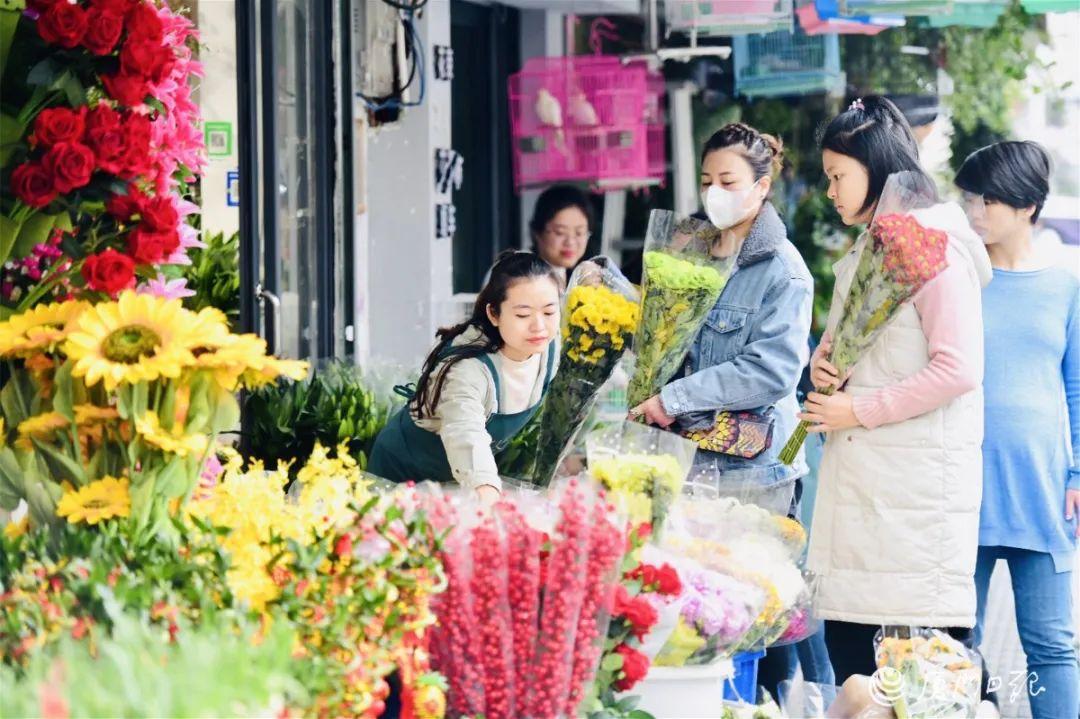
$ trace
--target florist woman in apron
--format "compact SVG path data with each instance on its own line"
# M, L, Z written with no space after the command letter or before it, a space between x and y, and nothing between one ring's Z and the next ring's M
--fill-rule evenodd
M494 455L524 428L538 408L557 369L560 296L559 281L553 268L535 253L511 251L500 255L484 288L479 294L471 317L464 323L438 331L439 340L426 359L415 388L398 388L410 401L392 417L377 438L368 467L369 472L393 481L424 480L455 482L475 490L484 501L495 501L502 490Z

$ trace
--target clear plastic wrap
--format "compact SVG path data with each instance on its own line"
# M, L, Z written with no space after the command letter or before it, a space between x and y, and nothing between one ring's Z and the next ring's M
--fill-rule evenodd
M719 257L722 233L708 221L691 217L680 218L670 211L654 210L650 216L643 255L643 294L641 304L641 321L633 344L637 362L629 383L627 399L630 407L636 406L655 394L676 375L707 316L719 297L734 268L735 254Z
M549 719L578 715L576 710L594 677L602 652L619 562L625 549L626 527L594 482L572 479L556 484L547 493L525 490L510 491L493 508L484 508L470 492L423 484L420 501L437 531L446 533L442 559L450 582L447 591L439 597L435 612L440 619L432 634L432 664L450 680L449 715Z
M562 343L559 371L550 384L541 413L534 479L539 486L547 486L554 479L575 435L588 418L601 390L629 346L638 322L638 293L613 263L603 256L580 264L571 276L562 315Z
M887 626L880 629L873 640L878 669L873 678L872 692L890 704L899 719L927 719L943 717L965 719L975 718L980 702L982 671L980 658L963 644L940 630L906 626Z
M586 439L589 473L611 492L613 500L628 516L632 524L650 522L656 539L662 535L664 522L670 509L679 495L692 464L696 448L694 444L678 435L652 427L623 421L615 425L591 433Z

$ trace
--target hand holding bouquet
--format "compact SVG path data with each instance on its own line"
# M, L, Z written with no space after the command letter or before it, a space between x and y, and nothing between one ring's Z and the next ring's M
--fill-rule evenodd
M844 301L842 312L833 334L829 361L842 379L874 344L902 306L947 266L946 255L948 236L944 231L922 227L911 212L932 205L936 196L933 186L915 172L901 172L889 176L869 229L868 237L863 239L855 275ZM788 465L794 462L807 434L808 423L804 420L797 427L780 455L780 460ZM822 394L832 395L837 387L817 388Z
M721 236L719 231L707 221L689 218L677 222L674 213L655 209L651 215L645 244L641 318L634 344L637 364L629 384L627 400L630 407L635 407L654 395L676 375L708 314L718 299L734 267L734 257L719 258L715 254Z

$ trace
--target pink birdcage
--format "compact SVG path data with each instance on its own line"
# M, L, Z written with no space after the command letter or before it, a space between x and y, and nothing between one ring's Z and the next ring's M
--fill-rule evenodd
M509 78L509 93L515 185L516 189L559 181L601 182L608 179L645 176L647 169L647 141L643 112L646 95L646 72L644 67L623 66L617 57L603 56L536 58L528 60L522 70Z
M664 102L666 89L663 75L659 72L649 71L646 79L647 91L644 115L647 141L647 174L650 179L658 180L662 186L666 180L667 164L665 137L666 124L664 109Z

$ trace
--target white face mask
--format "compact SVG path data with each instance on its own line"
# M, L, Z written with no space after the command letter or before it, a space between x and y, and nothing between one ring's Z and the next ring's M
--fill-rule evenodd
M746 218L749 213L747 202L758 183L743 190L727 190L715 185L711 185L701 193L702 204L711 223L719 229L727 229L738 224Z

